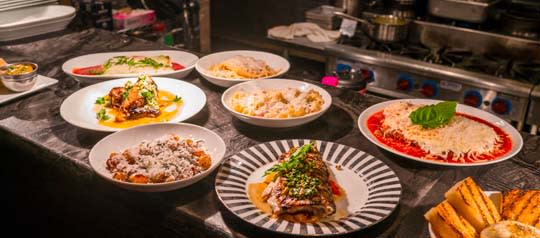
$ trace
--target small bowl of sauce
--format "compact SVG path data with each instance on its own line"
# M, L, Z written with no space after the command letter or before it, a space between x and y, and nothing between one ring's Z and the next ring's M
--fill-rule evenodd
M13 63L0 67L0 79L4 86L10 90L17 92L21 92L26 91L30 89L35 85L37 74L38 65L34 63L30 62L16 62L18 63Z

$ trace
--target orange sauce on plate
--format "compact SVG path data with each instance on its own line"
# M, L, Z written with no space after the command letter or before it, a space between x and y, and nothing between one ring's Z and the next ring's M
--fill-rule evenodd
M144 117L136 119L123 121L119 122L115 121L115 118L120 112L114 109L106 108L106 113L110 115L110 119L106 120L99 121L99 124L102 125L115 128L128 128L133 127L139 125L147 124L157 122L164 122L169 121L177 115L181 108L182 104L182 100L174 102L176 95L168 91L160 90L158 96L158 101L160 109L160 115L156 117ZM95 110L96 114L104 106L98 105Z

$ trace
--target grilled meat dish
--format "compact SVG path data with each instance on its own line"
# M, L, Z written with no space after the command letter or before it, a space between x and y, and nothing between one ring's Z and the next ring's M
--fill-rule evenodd
M336 207L329 182L329 171L319 152L312 144L307 144L299 148L293 148L289 151L280 157L280 163L265 172L270 176L274 176L274 180L267 186L262 195L264 200L270 205L274 216L287 217L299 222L316 222L323 218L335 213Z
M120 113L114 119L119 122L131 119L135 119L143 117L157 117L160 113L158 99L158 90L156 85L150 76L142 75L137 80L135 84L134 84L129 81L122 87L114 87L109 93L110 106L118 111Z

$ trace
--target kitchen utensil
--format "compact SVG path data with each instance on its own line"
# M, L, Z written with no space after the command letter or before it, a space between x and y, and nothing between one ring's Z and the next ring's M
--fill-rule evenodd
M428 5L429 13L435 16L452 19L465 21L475 23L480 23L486 20L487 16L488 18L490 8L502 0L429 0Z
M540 37L540 16L534 17L527 16L527 14L522 13L519 15L510 12L506 12L501 15L501 26L504 33L525 38L536 39Z
M36 82L36 80L38 65L34 63L30 62L18 62L16 63L9 64L0 68L0 80L4 86L12 91L17 92L23 92L28 90L32 88ZM16 64L29 65L34 69L30 72L21 74L13 75L8 75L7 73L3 73L3 71L8 70L9 67Z
M337 16L359 22L365 25L367 29L365 30L368 35L376 41L385 43L398 42L403 40L407 37L408 25L410 22L410 20L403 18L391 15L376 15L368 20L363 19L359 18L340 12L333 13Z

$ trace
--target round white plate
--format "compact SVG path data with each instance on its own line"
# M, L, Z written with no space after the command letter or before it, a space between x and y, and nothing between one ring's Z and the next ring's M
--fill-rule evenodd
M247 123L264 127L281 128L297 126L310 122L318 118L326 112L330 107L332 103L332 97L327 91L320 87L313 84L297 80L283 79L274 79L270 80L255 80L242 83L229 88L222 94L222 103L228 111L229 111L237 118ZM284 89L287 88L296 88L302 91L307 91L312 89L318 91L321 95L324 101L324 103L320 111L311 113L300 117L288 118L268 118L245 115L235 111L229 103L231 98L236 92L240 92L242 91L248 93L254 92L259 90Z
M334 176L337 182L345 191L346 197L336 203L337 211L346 212L345 216L339 219L332 217L316 223L297 223L272 217L256 208L249 199L247 193L248 184L262 182L264 171L277 163L279 156L294 146L299 146L312 141L294 139L268 142L251 147L232 156L224 161L216 177L215 188L219 199L231 212L243 220L261 228L285 234L318 236L346 234L367 228L387 218L399 203L401 192L401 185L399 179L392 169L380 160L364 152L351 147L335 143L323 141L314 141L329 169ZM335 165L341 165L342 169L338 170Z
M121 79L111 80L88 86L77 91L64 100L60 108L60 113L63 119L71 124L81 128L92 130L109 132L121 130L123 128L116 128L100 125L96 117L96 112L93 110L96 99L107 95L112 88L122 86L128 81L136 82L137 78L123 78ZM179 80L168 78L152 77L157 85L159 90L165 90L182 97L183 102L179 113L168 122L179 122L188 119L196 114L203 108L206 103L206 97L203 91L195 85Z
M147 56L168 55L172 62L178 63L184 66L184 68L180 70L170 72L148 73L151 76L160 76L180 79L188 75L193 69L196 63L199 58L195 55L189 52L174 50L156 50L154 51L138 51L116 52L89 54L70 59L62 65L62 70L67 74L72 76L78 80L85 83L98 83L107 80L125 77L136 77L140 74L121 74L99 75L88 75L74 74L72 69L77 68L86 67L104 64L109 59L116 56Z
M358 126L361 132L366 138L379 147L403 157L424 163L448 166L478 166L496 163L509 159L518 153L521 149L523 145L523 140L519 132L514 127L504 120L488 112L466 105L458 104L456 110L458 112L470 115L480 118L500 128L510 136L512 140L512 149L506 154L497 159L483 162L471 163L465 163L461 164L457 163L449 163L431 160L427 160L412 156L398 151L380 142L369 130L366 125L369 117L375 113L382 110L391 104L402 101L409 102L413 104L420 104L425 105L438 103L443 101L438 100L424 99L399 99L397 100L391 100L373 105L362 112L358 119Z
M249 56L261 60L265 61L267 65L268 65L279 72L275 75L263 78L275 78L281 76L289 70L290 66L289 62L284 58L280 56L266 52L258 51L236 50L238 51L227 51L215 53L203 57L196 63L196 70L206 79L210 82L219 86L224 87L229 87L235 84L247 81L254 80L252 79L236 79L226 78L214 76L209 72L209 68L224 61L235 56Z
M111 134L99 141L92 149L89 154L89 161L91 166L97 174L112 183L126 189L144 192L158 192L174 190L190 185L204 178L220 165L226 150L225 144L221 137L209 129L195 125L184 123L161 123L141 126L128 129ZM156 139L169 134L175 134L185 138L204 139L204 146L211 157L212 163L210 168L188 179L170 182L155 184L136 184L117 180L112 178L112 174L106 169L106 162L111 152L121 152L130 147L135 146L144 140L151 140Z

